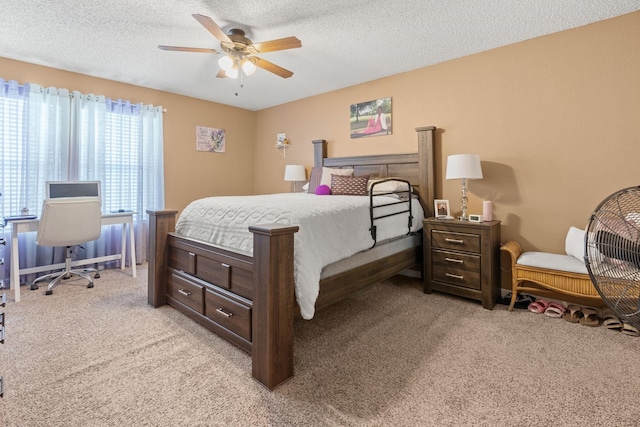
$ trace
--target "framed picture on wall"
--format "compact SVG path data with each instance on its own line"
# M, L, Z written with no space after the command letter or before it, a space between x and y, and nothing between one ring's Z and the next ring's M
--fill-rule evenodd
M392 106L391 101L391 97L386 97L350 105L350 126L351 138L357 138L375 136L389 135L392 133L391 124Z
M215 152L220 153L225 152L225 145L226 141L224 129L212 128L200 126L196 126L196 150L199 151Z
M434 199L434 210L436 218L449 218L451 217L450 213L450 209L449 200L440 199L436 199L435 201Z

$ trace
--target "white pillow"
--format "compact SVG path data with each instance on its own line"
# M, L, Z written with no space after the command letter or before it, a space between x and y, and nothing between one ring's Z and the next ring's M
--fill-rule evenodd
M374 187L374 194L402 191L406 191L408 190L406 182L396 181L387 181L382 183L378 184ZM375 179L373 180L369 180L367 189L370 190L373 184L383 179Z
M323 170L320 185L326 185L331 188L331 175L353 176L354 172L354 169L340 168L333 168L323 167Z
M581 229L574 227L570 227L566 237L565 244L565 250L567 254L576 258L584 262L585 250L585 231Z

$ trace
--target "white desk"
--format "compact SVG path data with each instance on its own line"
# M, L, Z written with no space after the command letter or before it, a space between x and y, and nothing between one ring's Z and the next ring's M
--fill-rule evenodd
M15 302L20 302L20 281L19 279L21 275L45 271L62 269L65 267L65 263L21 269L19 269L19 254L18 237L19 233L34 232L38 229L39 219L29 219L27 220L14 220L10 221L11 227L11 268L10 289L14 290ZM102 225L109 225L122 224L122 235L121 252L118 254L94 258L73 261L71 266L78 266L121 259L121 269L125 269L126 241L126 230L129 229L129 237L131 249L130 258L133 277L136 277L135 242L134 238L133 217L134 212L121 212L116 213L102 214Z

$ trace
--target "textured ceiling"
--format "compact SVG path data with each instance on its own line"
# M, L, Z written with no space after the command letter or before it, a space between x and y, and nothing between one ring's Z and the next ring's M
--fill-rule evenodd
M640 0L381 0L324 0L320 1L294 0L111 0L100 2L76 0L0 0L0 56L208 100L251 110L257 110L441 62L640 10ZM260 69L245 80L242 89L237 80L216 78L218 54L163 51L156 48L159 44L219 49L219 42L192 17L194 13L210 16L225 32L232 28L241 28L252 41L259 42L294 36L302 41L302 48L261 54L262 58L295 72L292 78L284 79Z

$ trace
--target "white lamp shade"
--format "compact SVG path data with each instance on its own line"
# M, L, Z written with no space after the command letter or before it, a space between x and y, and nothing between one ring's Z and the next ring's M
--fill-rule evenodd
M256 66L255 65L251 60L245 59L242 63L242 69L245 74L245 75L249 76L253 74L256 70Z
M234 79L238 77L238 68L236 67L234 67L229 70L227 70L225 71L225 75L230 78Z
M233 67L234 63L233 59L229 56L225 55L218 60L219 66L220 66L222 70L227 71L231 70Z
M285 170L284 181L306 181L306 171L304 165L286 165Z
M446 173L446 179L482 179L483 175L479 155L469 154L448 155Z

